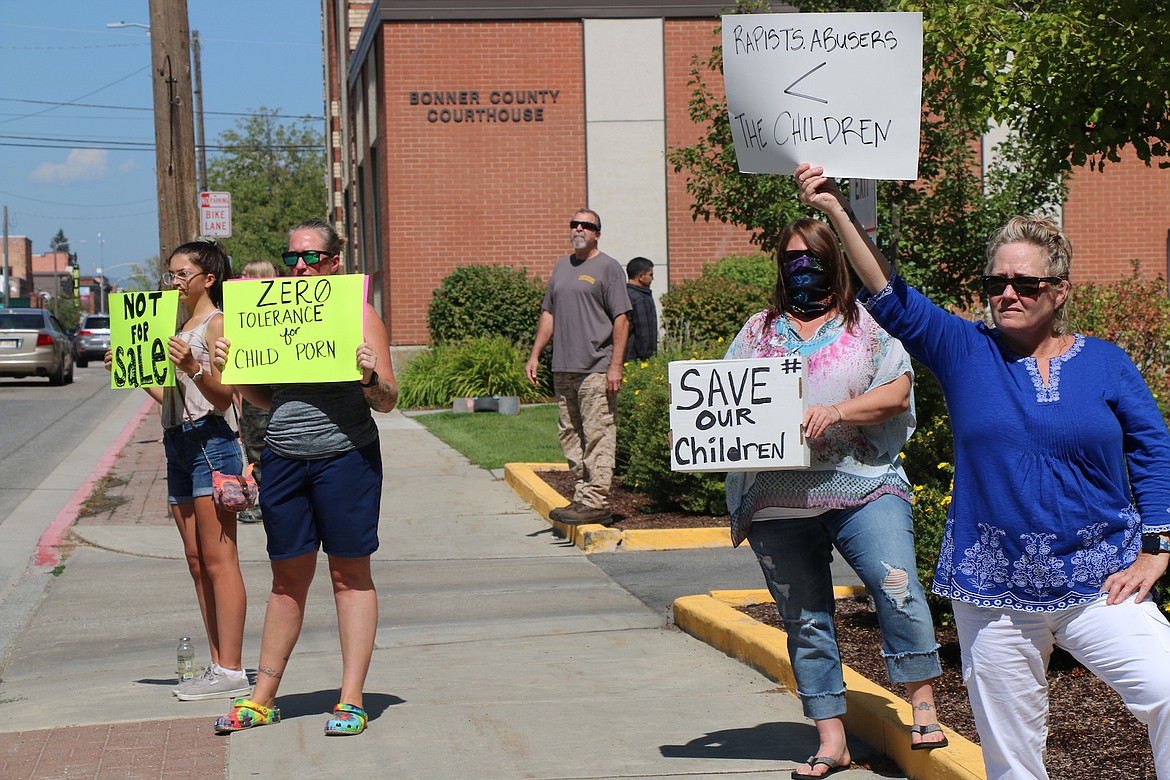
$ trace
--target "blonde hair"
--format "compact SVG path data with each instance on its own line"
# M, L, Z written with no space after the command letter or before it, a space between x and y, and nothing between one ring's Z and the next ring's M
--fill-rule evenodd
M987 245L984 275L992 274L996 254L1004 245L1022 243L1038 247L1045 252L1045 275L1058 277L1068 283L1071 267L1072 248L1070 242L1053 219L1041 215L1021 216L1017 215L1010 218L1007 223L996 232ZM1071 299L1071 288L1069 294L1054 312L1053 330L1059 335L1067 331L1068 314L1067 305Z
M244 264L241 274L241 278L270 278L280 276L276 267L270 260L254 260Z

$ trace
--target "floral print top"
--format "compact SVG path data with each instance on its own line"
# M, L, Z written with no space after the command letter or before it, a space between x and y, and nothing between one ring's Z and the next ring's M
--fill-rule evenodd
M806 508L808 517L829 510L862 505L890 492L910 500L909 484L899 462L901 449L915 428L912 397L910 410L882 424L871 426L833 424L822 437L808 442L812 458L810 469L790 469L762 472L729 472L725 484L734 546L745 540L753 516L765 507ZM808 375L807 401L809 405L832 405L862 394L912 372L909 356L898 341L882 330L868 313L861 309L856 327L848 330L841 315L827 321L808 339L803 339L788 317L779 314L765 327L768 311L758 312L747 321L726 352L725 359L778 358L798 354L805 358Z
M1048 383L1043 382L1035 357L1017 355L1005 346L996 330L943 311L895 275L885 289L870 297L863 291L862 302L938 379L946 397L954 437L955 469L952 498L932 591L938 595L984 607L1049 613L1098 599L1106 577L1133 564L1140 549L1140 534L1170 530L1170 435L1149 389L1125 352L1111 343L1077 334L1066 353L1050 360Z

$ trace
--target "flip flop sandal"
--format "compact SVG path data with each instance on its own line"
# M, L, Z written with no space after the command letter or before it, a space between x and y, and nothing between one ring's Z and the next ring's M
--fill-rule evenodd
M233 701L232 708L228 715L217 718L214 728L216 734L226 734L258 726L275 724L281 720L280 709L275 707L269 708L247 699L240 698Z
M929 750L946 747L949 743L948 739L944 736L942 740L929 742L923 741L911 744L911 750ZM916 733L922 736L929 734L941 732L942 728L939 724L935 723L922 726L916 725L911 726L911 733Z
M366 712L361 708L350 704L340 703L333 708L334 717L330 718L325 725L325 734L334 736L341 735L354 735L362 733L366 728L368 717Z
M823 765L827 767L827 771L823 774L819 774L802 773L793 769L791 776L794 780L817 780L820 778L827 777L838 772L850 770L852 767L852 763L843 764L831 758L820 756L811 756L803 762L808 764L815 772L817 765Z

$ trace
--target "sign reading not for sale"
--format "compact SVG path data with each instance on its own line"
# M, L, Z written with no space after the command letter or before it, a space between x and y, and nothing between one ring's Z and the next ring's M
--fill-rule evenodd
M785 468L807 468L810 464L810 453L801 428L806 403L807 373L804 361L798 354L785 357L738 360L672 361L667 368L670 388L671 467L673 471L703 472L771 470Z

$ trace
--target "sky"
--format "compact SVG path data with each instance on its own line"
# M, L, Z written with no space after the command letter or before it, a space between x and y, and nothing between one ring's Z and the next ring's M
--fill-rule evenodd
M63 230L85 276L99 268L116 283L132 273L131 265L159 254L149 31L138 27L107 29L108 22L149 23L148 0L0 0L0 128L0 206L8 206L9 236L29 236L34 254L45 253L58 230ZM220 134L260 107L278 110L287 122L311 116L316 130L324 131L321 5L318 0L187 0L189 27L200 35L205 142L211 148ZM208 150L209 166L215 152Z

